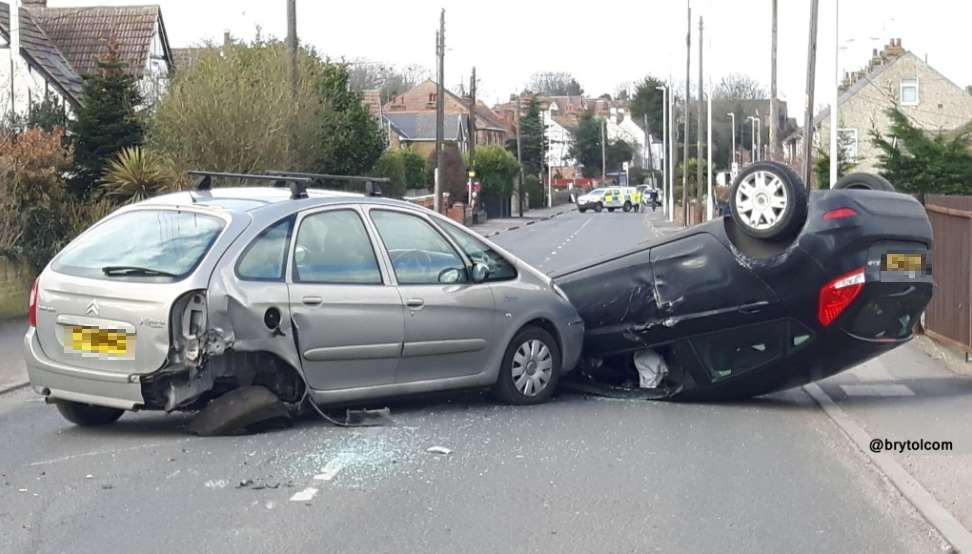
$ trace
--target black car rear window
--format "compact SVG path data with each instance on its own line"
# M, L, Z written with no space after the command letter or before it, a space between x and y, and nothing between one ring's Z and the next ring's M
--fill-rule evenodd
M116 278L105 276L104 267L130 267L171 274L180 279L191 273L209 250L225 226L224 220L218 217L191 211L183 211L168 209L131 211L112 217L93 228L68 245L52 264L52 268L59 273L94 278Z

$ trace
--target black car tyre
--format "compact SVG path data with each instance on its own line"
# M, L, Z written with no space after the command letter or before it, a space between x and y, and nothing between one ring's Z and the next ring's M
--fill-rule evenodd
M880 175L859 172L849 174L842 177L835 183L833 189L848 189L869 190L894 192L895 188L889 181Z
M732 187L730 197L730 209L733 219L745 234L758 239L777 239L789 237L797 232L806 220L808 200L808 194L802 179L789 167L777 162L757 162L744 169L737 177Z
M63 400L58 400L55 403L58 410L64 418L73 423L80 426L94 426L110 424L118 420L123 415L124 410L113 408L92 405Z
M630 212L632 209L632 205L630 201L626 201L624 204L623 209L624 212Z
M556 388L559 378L561 359L560 349L552 336L541 327L527 326L519 331L510 342L503 359L498 378L493 390L496 397L502 401L516 405L539 404L550 398Z
M595 212L599 213L603 211L604 208L603 203L599 202L594 207Z

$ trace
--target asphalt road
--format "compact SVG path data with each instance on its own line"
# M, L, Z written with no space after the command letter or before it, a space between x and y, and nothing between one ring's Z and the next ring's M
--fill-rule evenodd
M25 388L0 397L0 552L381 552L937 552L942 541L802 391L791 391L737 404L690 404L608 400L563 395L543 406L519 408L497 405L477 393L422 398L392 405L393 425L355 430L336 428L309 417L291 429L243 437L199 438L186 434L187 415L129 414L111 428L75 429ZM642 214L569 214L499 236L499 242L551 273L573 264L580 258L605 254L651 237L665 226ZM449 448L449 455L427 452L433 445Z

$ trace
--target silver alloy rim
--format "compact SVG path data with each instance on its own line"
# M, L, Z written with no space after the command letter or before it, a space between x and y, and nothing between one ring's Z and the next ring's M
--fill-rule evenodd
M742 180L737 190L736 197L736 205L737 211L744 224L756 230L766 230L777 224L785 211L788 203L788 198L786 189L781 178L772 172L762 171L755 171Z
M522 394L529 397L535 396L545 389L550 382L553 372L553 357L548 347L540 340L532 339L520 344L513 358L512 369L512 375L515 387Z

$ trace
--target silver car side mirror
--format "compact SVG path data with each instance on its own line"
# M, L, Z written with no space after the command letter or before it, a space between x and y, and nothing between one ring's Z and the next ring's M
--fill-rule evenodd
M485 281L489 274L489 268L485 263L478 262L473 265L471 272L471 277L472 281L477 283Z
M444 284L453 284L459 282L461 279L463 274L463 270L459 268L446 268L441 271L438 276L438 282Z

